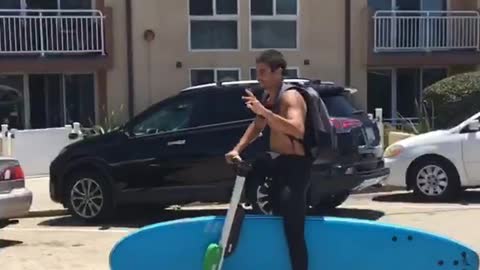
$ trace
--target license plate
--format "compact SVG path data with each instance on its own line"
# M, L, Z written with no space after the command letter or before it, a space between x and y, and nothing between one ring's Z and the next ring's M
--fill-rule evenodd
M376 141L375 140L375 136L374 132L372 128L366 128L367 137L370 142Z

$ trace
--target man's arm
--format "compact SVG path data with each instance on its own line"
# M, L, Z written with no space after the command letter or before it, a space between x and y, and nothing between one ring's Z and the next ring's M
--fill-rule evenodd
M239 153L240 153L251 143L258 138L259 134L262 132L266 125L266 120L258 116L255 119L249 126L242 137L239 142L234 148L233 150L238 152Z
M299 139L303 138L305 129L304 122L306 115L306 105L304 101L302 96L296 91L289 91L282 95L281 102L281 109L287 117L283 117L268 110L267 111L264 116L269 126L273 129L279 132L285 133Z

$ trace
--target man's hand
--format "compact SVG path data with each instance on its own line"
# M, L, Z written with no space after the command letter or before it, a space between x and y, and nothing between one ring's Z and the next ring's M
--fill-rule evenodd
M227 163L232 164L235 159L241 160L241 158L238 151L234 150L233 150L229 152L225 155L225 156Z
M251 110L256 114L264 117L268 112L268 108L267 110L261 103L249 89L245 90L248 96L245 96L241 98L245 101L247 107Z

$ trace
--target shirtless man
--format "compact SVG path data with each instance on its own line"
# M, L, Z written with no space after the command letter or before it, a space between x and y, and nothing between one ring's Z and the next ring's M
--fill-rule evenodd
M304 237L304 229L306 210L306 195L308 184L310 167L312 163L311 159L305 154L306 150L302 143L305 131L306 104L302 96L296 91L281 91L284 85L283 77L286 67L286 62L280 52L273 50L266 50L256 60L257 79L268 96L266 107L255 97L251 91L247 90L244 99L247 107L257 115L253 123L249 126L237 145L225 156L229 163L235 158L240 158L240 154L249 144L255 140L266 127L270 128L270 150L278 155L273 159L274 165L272 195L277 204L278 208L274 211L284 218L284 229L289 249L291 262L293 270L308 270L308 260L306 244ZM267 108L278 108L278 110L272 109Z

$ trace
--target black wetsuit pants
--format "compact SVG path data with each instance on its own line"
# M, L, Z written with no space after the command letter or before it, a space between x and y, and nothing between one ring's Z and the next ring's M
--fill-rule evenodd
M290 259L293 270L308 270L308 255L304 233L307 198L307 189L309 185L310 171L312 163L311 160L305 157L293 155L280 155L273 160L272 169L273 178L271 190L271 194L273 201L273 214L283 217L285 235L289 249Z

